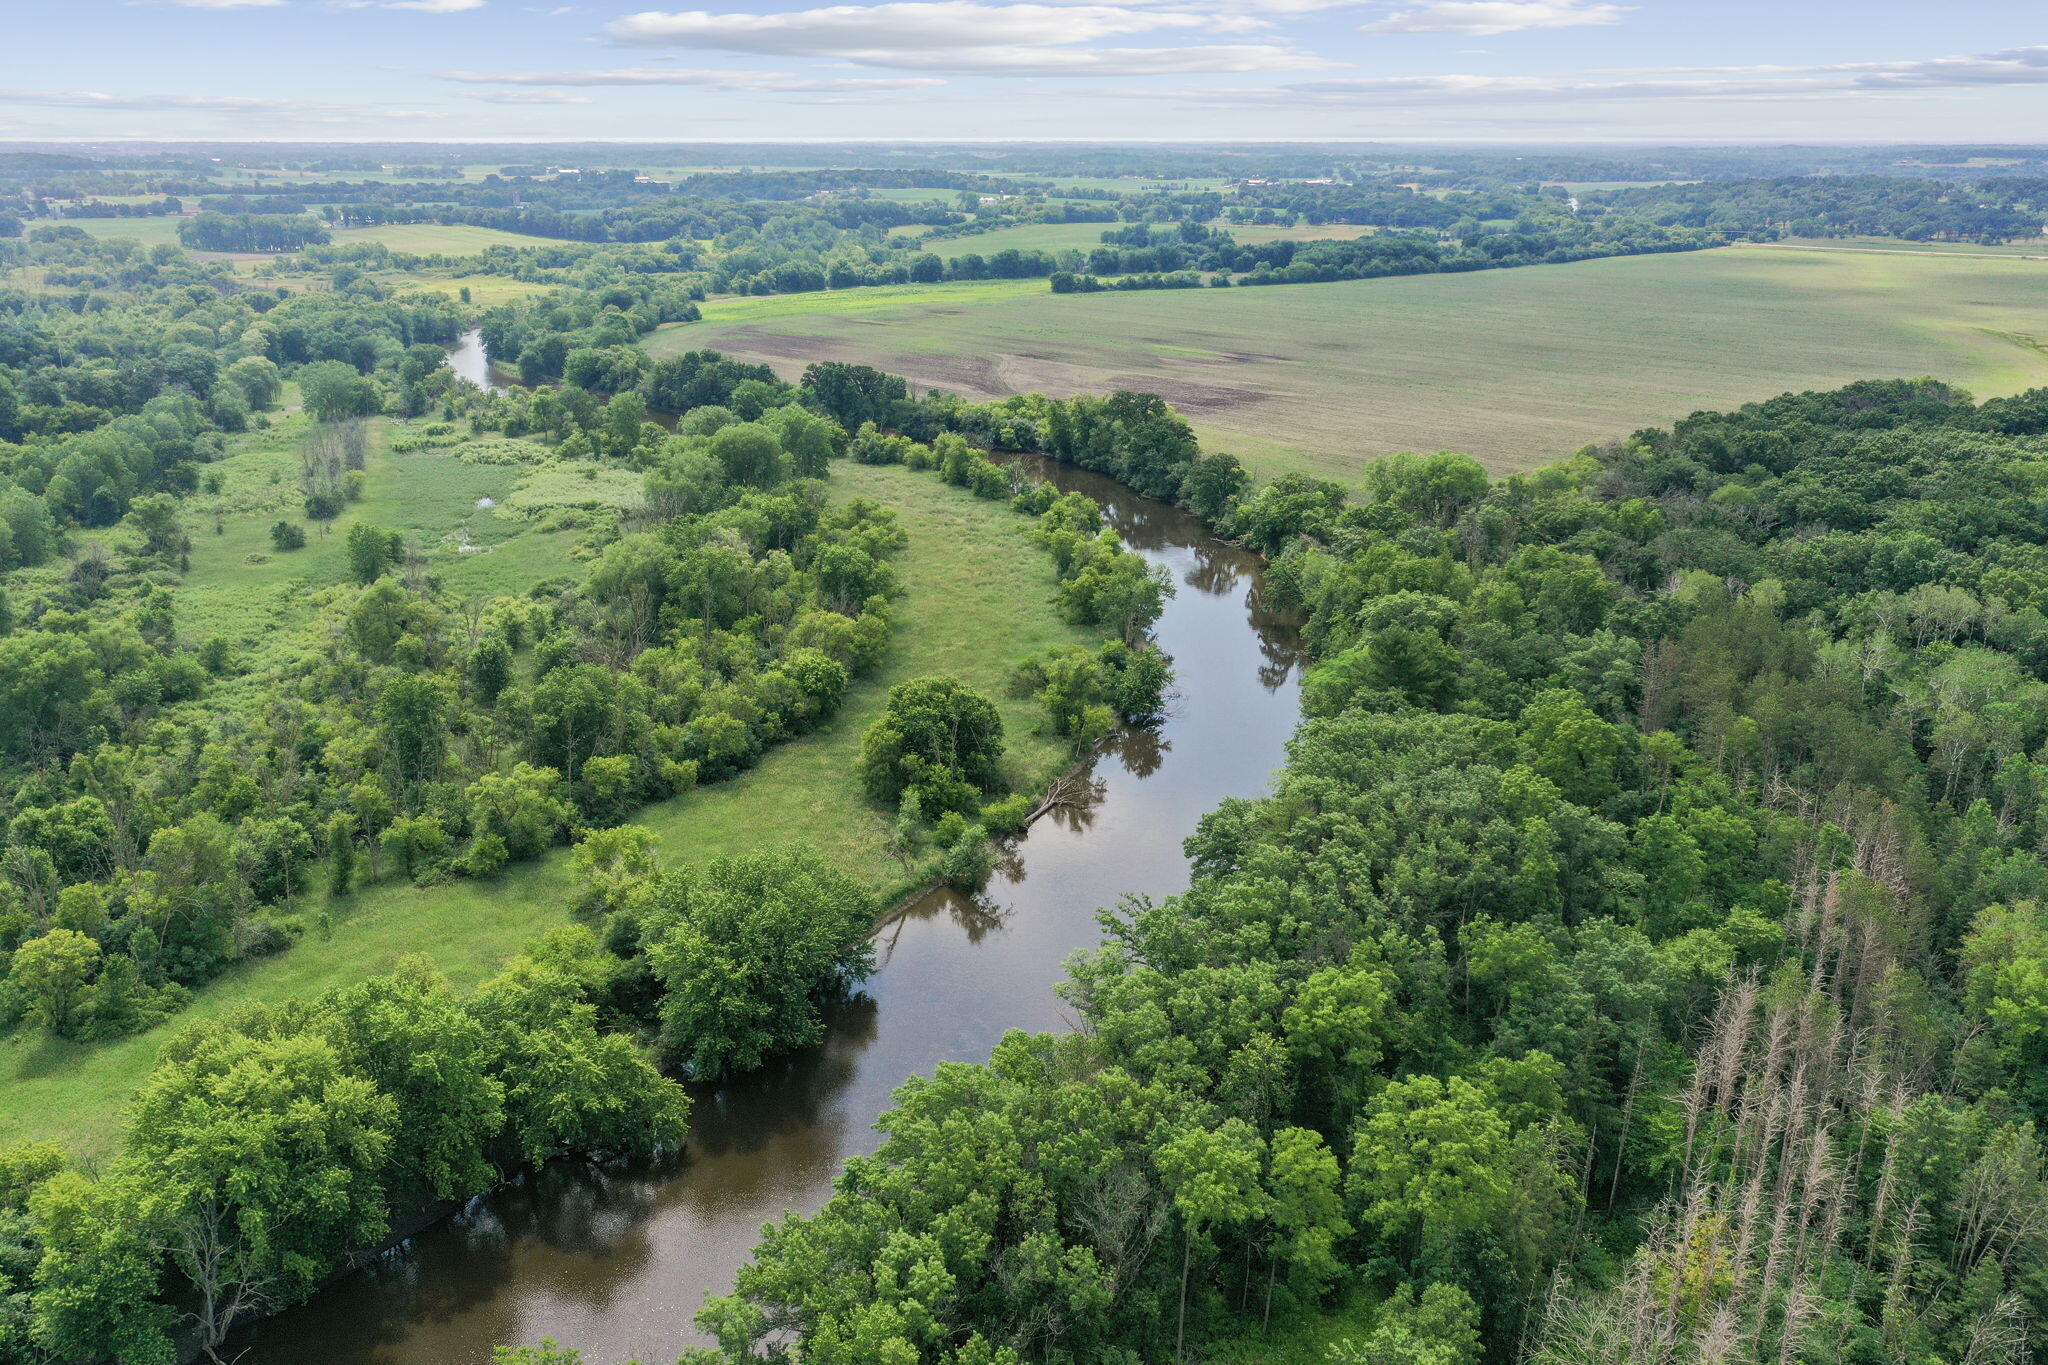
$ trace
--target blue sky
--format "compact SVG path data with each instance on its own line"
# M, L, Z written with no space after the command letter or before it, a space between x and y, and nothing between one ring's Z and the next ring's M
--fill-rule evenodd
M1030 0L925 0L687 10L521 0L0 0L0 139L100 138L231 139L1277 138L2030 141L2048 137L2048 8L2028 0L1979 0L1936 7L1914 0L1392 0Z

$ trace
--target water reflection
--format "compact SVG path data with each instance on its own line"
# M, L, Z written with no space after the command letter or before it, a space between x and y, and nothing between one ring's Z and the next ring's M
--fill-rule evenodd
M1066 1029L1071 1023L1054 991L1065 957L1098 941L1095 911L1133 892L1159 897L1186 886L1181 843L1220 798L1262 791L1297 717L1298 641L1290 624L1263 605L1256 557L1207 537L1192 517L1086 473L1026 460L1027 471L1096 498L1126 543L1166 569L1180 587L1156 630L1175 665L1178 698L1159 727L1114 736L1071 795L1010 849L981 893L931 892L894 915L878 935L878 970L862 992L832 1006L824 1040L738 1083L698 1091L688 1150L664 1161L595 1168L560 1163L480 1202L472 1212L423 1233L404 1254L385 1259L247 1334L250 1365L482 1365L494 1344L552 1337L584 1348L588 1362L668 1361L695 1338L690 1319L707 1292L724 1292L769 1219L822 1204L846 1158L875 1150L874 1123L901 1082L948 1059L983 1060L1006 1029Z
M447 364L460 378L477 387L493 393L508 393L511 376L495 367L489 357L478 329L472 329L462 334L455 346L447 348Z

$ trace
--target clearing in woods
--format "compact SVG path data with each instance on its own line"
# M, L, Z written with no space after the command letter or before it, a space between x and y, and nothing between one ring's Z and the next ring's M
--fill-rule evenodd
M1264 474L1292 468L1349 481L1367 458L1395 450L1461 449L1499 471L1547 464L1586 443L1792 390L1834 387L1864 377L1937 375L1987 397L2048 382L2048 262L1983 255L1734 248L1467 273L1309 285L1053 296L1042 281L996 281L714 301L702 323L665 328L647 342L657 356L708 347L772 365L792 379L812 360L860 361L968 396L1145 389L1161 392L1195 423L1210 448L1234 451Z

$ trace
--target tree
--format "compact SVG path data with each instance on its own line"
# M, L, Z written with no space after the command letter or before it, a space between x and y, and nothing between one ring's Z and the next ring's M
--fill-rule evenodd
M129 506L129 518L143 538L143 550L145 554L162 557L174 557L189 552L190 542L181 525L177 500L168 494L157 493L135 499Z
M400 533L383 531L366 523L359 522L349 528L346 539L346 551L352 577L358 584L367 586L375 582L387 568L400 562L403 557L403 541Z
M1003 743L1003 722L994 703L957 680L943 675L912 679L891 688L884 714L865 731L858 770L871 796L894 805L907 789L918 789L928 818L950 809L970 813L961 803L996 788Z
M57 1361L117 1359L127 1365L172 1365L179 1357L172 1338L175 1312L159 1299L164 1208L162 1187L143 1172L123 1168L97 1180L74 1171L57 1172L29 1192L27 1209L43 1251L34 1272L32 1332L36 1345Z
M1507 1198L1508 1129L1481 1089L1457 1076L1445 1082L1423 1074L1388 1086L1369 1102L1356 1129L1346 1182L1358 1219L1391 1240L1413 1235L1411 1258L1440 1252L1454 1233L1484 1223Z
M1405 1284L1381 1305L1373 1331L1359 1344L1345 1338L1330 1350L1329 1365L1476 1365L1482 1357L1478 1307L1464 1290L1450 1283L1432 1282L1422 1288Z
M661 926L648 958L666 988L661 1007L663 1048L709 1081L758 1067L770 1056L815 1041L823 1029L817 1006L820 997L864 978L872 967L871 934L878 909L868 891L810 850L792 847L713 861L700 870L673 872L658 889L653 919Z
M606 958L588 931L578 927L551 933L478 990L468 1007L484 1029L488 1070L505 1088L505 1142L527 1162L538 1163L564 1150L600 1155L653 1152L682 1142L690 1106L682 1088L656 1071L633 1038L597 1030L595 1008L587 998L590 977L606 970Z
M1196 1241L1212 1228L1247 1225L1265 1215L1267 1197L1260 1178L1265 1146L1255 1129L1241 1118L1230 1118L1214 1129L1190 1129L1168 1140L1158 1151L1158 1168L1171 1192L1182 1225L1183 1246L1175 1356L1184 1358L1188 1289L1192 1256Z
M8 988L31 1021L61 1036L71 1036L79 1023L78 1012L87 988L101 961L101 946L91 937L72 929L56 927L16 948L7 980Z
M495 1174L490 1151L503 1125L503 1086L487 1069L488 1050L481 1025L426 958L405 958L391 972L326 995L318 1006L316 1028L333 1046L342 1066L370 1081L393 1104L393 1139L386 1183L399 1203L462 1197L486 1189Z
M270 538L274 548L282 553L303 548L307 542L304 530L294 523L281 520L273 525L270 531Z
M388 757L393 788L403 802L409 804L421 785L436 778L444 762L446 713L451 701L448 685L438 677L408 673L389 676L377 700L377 716L380 734Z
M375 1238L385 1226L386 1208L381 1173L390 1151L397 1106L367 1079L346 1069L332 1043L309 1033L275 1032L260 1015L193 1027L167 1047L163 1058L136 1095L128 1144L128 1168L153 1189L169 1257L194 1288L199 1342L211 1354L241 1317L295 1302L344 1253Z
M770 488L781 480L784 461L783 452L774 430L760 423L736 423L722 428L710 438L709 451L722 467L729 482L743 486Z
M353 367L338 361L322 360L302 366L295 377L300 387L306 411L320 421L333 422L353 417L373 415L380 410L381 400L376 384Z
M1291 1279L1310 1296L1344 1271L1337 1254L1338 1243L1352 1231L1346 1215L1337 1160L1320 1135L1309 1129L1288 1127L1277 1130L1270 1140L1266 1183L1274 1240L1269 1249L1269 1273L1264 1316L1270 1317L1274 1268L1285 1263Z

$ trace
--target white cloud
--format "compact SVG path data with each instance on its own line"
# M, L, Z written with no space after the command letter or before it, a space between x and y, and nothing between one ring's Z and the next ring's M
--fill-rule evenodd
M1533 105L1639 101L1731 101L1888 99L1994 87L2048 85L2048 44L1971 56L1797 66L1674 67L1529 75L1448 74L1327 79L1295 82L1263 90L1180 92L1186 102L1214 107L1365 107L1385 109L1407 106ZM1125 92L1157 97L1165 92Z
M212 10L221 10L243 8L276 7L283 5L284 0L162 0L165 3L179 7Z
M947 50L850 53L842 55L862 65L996 76L1134 76L1188 74L1221 74L1310 70L1332 66L1333 62L1277 45L1200 45L1168 48L1102 48L1021 50L1012 46Z
M1265 21L1240 14L1119 4L983 3L979 0L895 0L875 5L844 5L781 13L643 12L614 21L604 32L621 45L658 45L783 56L826 57L869 68L1022 76L1114 76L1304 70L1333 64L1279 44L1197 45L1181 47L1086 47L1101 39L1158 31L1221 33L1266 27ZM1279 0L1286 4L1314 3L1318 0Z
M836 93L895 92L944 86L948 83L939 77L879 77L805 78L784 73L678 68L625 68L621 69L524 73L459 71L437 73L435 78L464 84L591 87L608 86L693 86L744 92Z
M179 111L238 117L257 115L276 120L306 123L336 124L374 120L417 120L443 117L439 113L277 98L174 94L117 95L93 91L0 90L0 104L19 104L58 108L139 111Z
M1436 0L1417 9L1400 12L1362 27L1363 32L1389 34L1449 33L1482 37L1534 29L1550 29L1612 24L1631 7L1585 0Z
M487 0L328 0L327 8L340 10L383 9L442 14L472 11L484 7Z
M589 97L558 90L528 89L457 92L459 97L491 103L511 105L586 105L592 102Z
M606 34L620 44L689 47L756 53L843 57L874 50L983 48L1005 44L1038 46L1070 44L1164 28L1196 29L1214 26L1211 18L1184 12L1103 5L987 4L969 0L900 0L874 5L844 5L771 14L649 11L626 16L605 27Z

